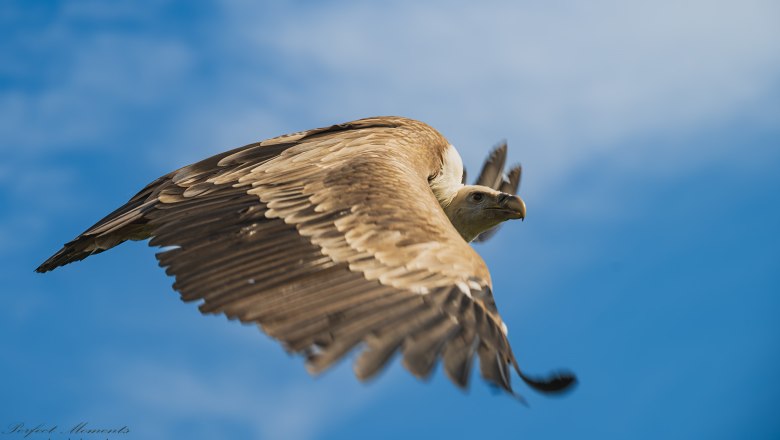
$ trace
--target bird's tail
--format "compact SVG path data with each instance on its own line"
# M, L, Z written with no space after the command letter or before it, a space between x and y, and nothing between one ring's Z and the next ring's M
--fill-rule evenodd
M150 237L150 233L147 223L146 213L153 208L158 201L156 195L165 182L169 181L168 176L164 176L148 185L125 204L99 221L73 240L67 243L56 253L39 266L35 271L41 273L50 271L60 266L84 259L91 255L105 251L127 240L142 240Z

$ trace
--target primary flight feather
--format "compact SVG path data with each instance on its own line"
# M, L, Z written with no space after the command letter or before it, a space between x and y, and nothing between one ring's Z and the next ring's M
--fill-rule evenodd
M376 117L277 137L220 154L159 177L122 206L70 242L35 270L41 273L103 251L127 240L151 239L150 245L167 248L156 255L185 301L201 301L200 310L259 325L266 333L282 342L287 350L305 355L310 373L322 372L354 348L363 347L353 369L361 380L375 376L398 350L403 353L403 365L416 377L427 378L439 358L449 379L463 388L467 385L473 358L478 356L482 378L512 394L509 369L514 369L527 384L542 392L556 392L570 387L575 376L561 372L541 380L522 374L507 339L506 328L495 306L489 269L468 243L506 220L525 218L525 203L515 194L521 173L518 167L503 175L506 145L497 148L486 163L476 185L463 185L465 177L459 154L439 132L421 122L399 117Z

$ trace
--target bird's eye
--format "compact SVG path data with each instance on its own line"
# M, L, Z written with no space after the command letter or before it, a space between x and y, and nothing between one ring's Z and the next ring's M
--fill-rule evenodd
M480 202L483 200L484 196L484 194L479 192L475 193L474 192L471 196L471 200L474 202Z

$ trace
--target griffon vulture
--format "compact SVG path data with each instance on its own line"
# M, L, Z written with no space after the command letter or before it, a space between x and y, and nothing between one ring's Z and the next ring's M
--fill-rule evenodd
M283 344L287 351L304 354L309 372L320 373L357 346L363 349L353 365L356 376L363 381L377 374L397 350L403 352L403 365L416 377L427 378L439 358L449 379L462 388L468 384L473 356L479 357L481 377L511 394L510 373L512 367L529 386L544 393L564 390L576 381L572 374L557 372L546 378L532 378L522 373L509 345L506 328L497 310L487 266L468 243L505 220L525 218L525 203L515 194L521 173L518 167L503 175L506 146L501 146L490 156L476 185L465 185L462 161L454 147L438 132L422 122L399 117L376 117L277 137L222 153L162 176L65 246L36 269L45 272L111 248L127 240L151 239L149 245L165 247L156 256L184 301L202 301L199 310L254 324Z

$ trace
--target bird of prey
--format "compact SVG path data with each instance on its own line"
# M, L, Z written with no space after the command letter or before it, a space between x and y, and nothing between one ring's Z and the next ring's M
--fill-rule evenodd
M521 173L517 167L504 177L505 144L490 156L476 185L465 185L462 161L454 147L436 130L422 122L400 117L373 117L273 138L228 151L184 167L154 180L126 203L67 244L35 270L45 272L111 248L127 240L150 240L149 245L164 248L155 255L168 274L176 277L173 286L185 301L201 301L200 311L256 324L290 352L305 355L307 370L316 375L356 348L362 349L354 364L355 375L363 381L376 375L396 352L402 352L403 364L416 377L427 378L440 358L448 378L463 389L467 386L474 357L479 358L480 374L488 383L516 396L510 384L511 368L532 388L549 394L569 388L576 380L571 373L555 372L545 378L530 377L520 370L507 338L507 330L494 301L489 269L468 243L505 220L525 218L525 203L515 194Z

